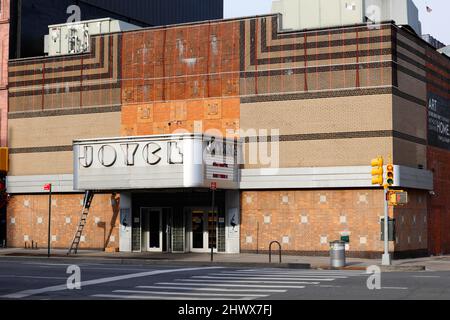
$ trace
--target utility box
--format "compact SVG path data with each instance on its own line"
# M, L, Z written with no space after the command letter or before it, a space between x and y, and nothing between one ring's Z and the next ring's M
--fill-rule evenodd
M95 35L105 34L123 31L135 30L141 28L139 27L122 21L109 18L102 19L90 20L49 26L49 34L45 36L44 43L45 47L44 52L50 56L51 56L86 53L90 51L90 38Z
M394 219L389 219L388 224L389 241L395 241L396 239L396 233L395 224L396 220ZM381 229L381 241L384 241L384 219L381 219L380 225Z

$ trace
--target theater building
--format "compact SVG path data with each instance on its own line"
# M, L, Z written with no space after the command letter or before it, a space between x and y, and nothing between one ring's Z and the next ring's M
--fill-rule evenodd
M119 250L125 252L207 252L211 244L220 253L267 252L270 241L279 241L287 254L328 255L330 241L348 237L347 251L350 256L379 258L383 250L380 222L383 215L383 189L371 185L370 160L379 155L392 160L395 166L395 187L409 192L408 205L389 209L395 223L395 239L389 245L396 257L449 253L450 199L447 192L450 186L449 100L450 58L439 53L411 30L388 21L375 27L362 24L295 31L282 29L280 14L161 27L93 36L89 52L84 54L11 60L9 64L9 129L10 167L7 186L10 197L7 214L8 247L22 247L30 241L46 246L48 193L42 189L44 184L53 183L51 240L53 248L68 248L75 234L82 208L84 191L92 189L95 193L80 248ZM215 206L216 216L212 215L211 182L216 182Z

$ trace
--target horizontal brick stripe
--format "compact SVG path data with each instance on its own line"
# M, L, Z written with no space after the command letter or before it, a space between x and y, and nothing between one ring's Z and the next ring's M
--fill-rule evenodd
M100 61L97 63L83 65L82 67L81 62L82 60L86 60L90 58L84 55L77 56L77 59L67 59L70 60L75 60L81 63L76 65L56 67L50 67L40 68L47 64L52 64L58 62L64 62L67 60L60 57L59 61L55 61L50 57L44 60L38 64L31 61L23 66L29 66L35 64L35 67L40 69L31 70L27 70L9 71L8 75L10 78L15 77L35 75L41 75L45 72L46 75L56 73L68 72L81 70L81 68L86 69L103 68L104 63L104 59L105 47L103 37L102 39L100 49L100 53L99 57ZM93 57L95 57L96 52L95 47L91 49ZM71 55L65 55L65 57L71 58ZM114 41L111 38L110 41Z
M273 17L267 17L272 19L272 39L277 40L297 38L303 38L305 34L313 34L319 36L328 35L343 34L367 31L369 30L369 26L374 27L366 23L364 23L348 26L347 28L337 27L333 28L327 27L308 29L307 31L295 30L289 31L279 30L277 16ZM379 23L376 30L390 30L394 27L392 21L385 21Z
M329 98L337 97L356 96L370 95L385 94L392 94L392 87L375 88L352 89L332 90L317 92L286 93L266 95L261 95L245 97L240 98L242 104L248 103L263 102L279 101L290 100L304 100L308 99Z
M93 91L98 90L117 89L121 88L121 84L119 82L110 83L101 85L86 85L81 86L71 87L69 93L78 93L81 91ZM31 96L42 96L42 89L38 89L38 90L18 92L10 92L9 95L10 98L18 97ZM59 89L53 88L55 89L46 90L45 94L64 94L63 89Z
M241 72L240 74L241 78L247 78L254 77L257 73L258 77L271 76L275 76L286 75L288 71L293 73L291 74L302 74L306 73L310 74L315 73L331 72L356 70L363 67L366 69L388 68L392 68L393 61L386 61L382 62L360 63L326 66L309 67L305 68L304 67L290 68L284 67L283 69L273 70L264 70Z
M64 109L41 111L19 112L8 113L8 119L12 120L15 119L38 118L43 117L47 118L48 117L62 116L71 115L96 114L102 113L121 112L121 105L115 105L111 106L92 107L76 108Z
M427 106L427 102L403 92L397 88L388 86L390 87L374 88L352 89L333 90L329 91L315 92L287 93L264 95L259 95L244 97L241 98L241 103L244 104L248 103L265 102L292 100L301 100L325 98L371 95L386 94L393 94L409 101L423 106Z
M9 151L10 154L22 154L37 153L41 153L62 152L72 152L74 148L70 145L68 146L58 146L38 147L18 148L11 148Z
M367 44L373 44L392 41L391 35L386 35L384 36L379 36L355 38L326 41L315 41L307 42L306 47L309 48L314 48L335 47L344 45ZM294 50L292 49L300 50L305 49L304 43L295 44L279 45L267 46L267 24L262 22L261 29L261 37L262 45L261 52L268 52L288 50ZM320 36L338 34L344 35L350 33L354 34L358 31L368 31L367 26L363 27L340 30L318 31L319 32L309 31L306 34L312 34L309 38ZM272 19L272 40L297 39L304 39L305 33L297 33L290 37L283 37L283 34L278 33L278 19ZM252 35L256 33L256 28L255 21L251 21L251 29L250 31ZM391 26L387 25L381 29L391 29Z
M423 145L428 145L426 140L396 131L390 130L380 130L378 131L366 131L344 132L326 133L306 134L302 134L282 135L275 137L265 137L261 136L257 137L249 137L245 138L245 143L266 142L271 142L275 141L284 142L310 141L321 140L336 140L347 139L370 138L378 138L382 137L391 138L396 138Z

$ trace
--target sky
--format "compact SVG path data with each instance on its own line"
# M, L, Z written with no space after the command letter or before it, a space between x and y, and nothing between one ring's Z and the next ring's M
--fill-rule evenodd
M418 7L422 24L423 34L430 34L445 44L450 45L450 0L413 0ZM272 0L224 0L225 6L225 18L248 16L270 13ZM432 8L432 12L428 13L426 9L427 5Z

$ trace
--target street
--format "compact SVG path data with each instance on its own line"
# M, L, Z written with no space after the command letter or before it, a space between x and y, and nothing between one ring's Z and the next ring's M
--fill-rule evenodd
M343 299L376 300L385 299L394 300L414 299L445 300L450 299L450 272L381 273L381 290L369 290L367 286L368 275L363 271L313 270L213 267L179 266L126 265L98 262L78 264L81 280L80 289L69 290L67 285L70 275L67 271L74 261L61 262L27 259L4 259L0 262L0 299L5 300L135 300L300 300L328 300Z

